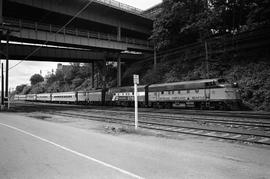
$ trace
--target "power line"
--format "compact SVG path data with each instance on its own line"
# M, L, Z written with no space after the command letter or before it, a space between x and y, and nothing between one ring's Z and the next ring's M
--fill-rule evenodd
M58 34L60 32L67 26L85 10L94 0L90 0L87 4L74 15L69 21L58 30L55 34ZM49 42L48 40L46 41L40 46L34 50L29 54L22 60L11 67L8 69L10 70L17 66L33 55L43 47L43 45L45 45Z

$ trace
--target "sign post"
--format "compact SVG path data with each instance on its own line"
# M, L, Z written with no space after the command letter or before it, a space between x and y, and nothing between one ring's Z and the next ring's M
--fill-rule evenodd
M135 130L139 129L138 128L138 105L137 90L137 84L139 84L139 75L133 75L134 87L134 94L135 110Z

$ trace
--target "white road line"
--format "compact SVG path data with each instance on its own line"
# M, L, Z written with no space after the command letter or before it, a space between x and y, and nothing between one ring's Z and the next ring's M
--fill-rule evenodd
M90 160L105 166L109 168L113 169L119 172L130 176L134 178L142 179L144 178L137 175L127 171L119 168L112 165L96 159L86 155L79 152L77 152L61 145L57 144L53 142L43 138L30 133L20 129L6 124L0 123L0 125L7 127L11 129L15 130L33 137L38 139L44 142L48 143L64 150L79 156L86 159Z

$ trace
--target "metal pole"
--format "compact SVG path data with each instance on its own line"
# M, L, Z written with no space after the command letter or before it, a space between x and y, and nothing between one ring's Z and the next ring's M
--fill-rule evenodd
M157 58L156 45L154 43L154 71L156 71L157 63Z
M3 0L0 0L0 23L2 26L3 20Z
M134 94L135 108L135 130L139 129L138 128L138 105L137 90L137 83L134 83Z
M6 41L7 39L6 46L6 80L5 93L5 97L8 98L8 94L9 90L8 92L9 80L9 31L7 31L7 37Z
M94 70L95 66L94 61L92 63L92 88L95 88L95 68Z
M1 67L1 110L5 109L4 108L4 67L2 62Z
M119 25L117 28L117 40L120 41L121 41L121 27Z
M119 55L117 63L117 86L120 87L121 87L121 59Z
M106 103L106 93L105 95L106 91L106 76L107 72L106 59L104 59L103 63L103 67L102 82L102 105L103 107Z
M11 93L9 88L8 99L8 111L10 108L10 103Z
M205 56L206 70L206 78L209 79L209 63L208 48L207 42L205 39Z

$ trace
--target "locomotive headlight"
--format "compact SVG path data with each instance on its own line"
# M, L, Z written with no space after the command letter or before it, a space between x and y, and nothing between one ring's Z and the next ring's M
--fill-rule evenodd
M236 83L233 83L233 87L238 87L238 83L234 82Z

